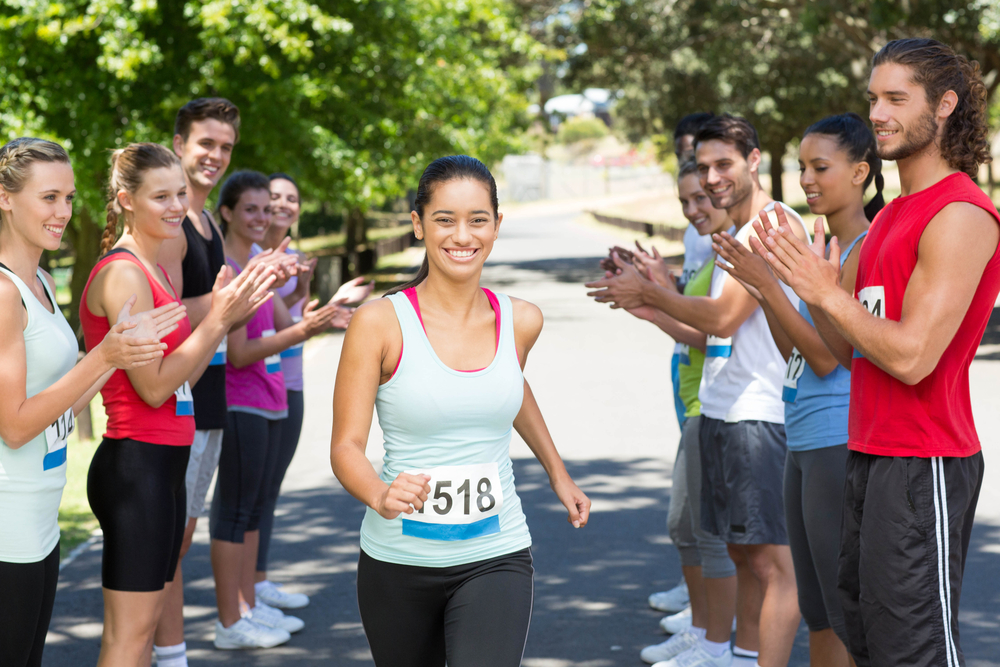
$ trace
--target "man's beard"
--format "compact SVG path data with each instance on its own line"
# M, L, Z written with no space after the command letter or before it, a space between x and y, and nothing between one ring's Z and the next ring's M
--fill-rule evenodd
M877 154L883 160L896 161L908 158L925 149L934 142L938 131L938 127L933 115L929 113L921 116L913 130L906 130L903 134L904 143L896 148L892 149L878 147Z

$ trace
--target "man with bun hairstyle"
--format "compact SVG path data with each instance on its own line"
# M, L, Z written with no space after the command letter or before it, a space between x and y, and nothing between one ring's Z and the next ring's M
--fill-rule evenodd
M868 90L870 113L881 159L897 161L902 194L878 214L861 249L853 298L838 287L839 246L834 238L828 260L816 255L782 228L765 231L765 244L755 248L808 305L827 346L841 362L852 367L847 474L839 578L851 652L858 665L910 665L954 667L966 664L959 645L959 601L964 567L983 476L983 455L973 419L969 388L969 369L1000 290L1000 216L991 201L972 180L989 157L986 92L978 65L931 38L891 41L874 56Z

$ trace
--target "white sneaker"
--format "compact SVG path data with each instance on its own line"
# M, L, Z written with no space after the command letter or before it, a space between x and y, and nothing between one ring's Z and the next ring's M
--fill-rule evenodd
M216 635L213 643L217 649L236 649L271 648L289 641L290 635L287 631L263 626L253 622L246 618L242 618L227 629L220 622L216 622Z
M640 658L645 662L651 664L669 660L688 650L699 642L699 637L690 631L685 631L674 635L669 639L659 644L646 647L640 652Z
M700 641L695 646L669 660L656 663L652 667L730 667L733 660L733 654L728 648L722 656L716 657L711 656L701 645Z
M675 614L663 618L660 622L660 626L667 634L677 634L686 630L692 626L692 616L691 607L687 608Z
M255 584L255 595L262 600L269 606L281 609L296 609L304 607L308 605L310 601L307 595L300 593L292 593L282 590L282 585L267 580Z
M270 628L279 629L291 634L300 631L306 623L297 617L286 615L280 610L269 606L261 600L258 600L255 607L249 610L245 617L257 624Z
M670 613L677 613L689 606L690 602L689 594L687 584L683 581L673 588L667 591L654 593L649 596L648 601L650 607L658 611Z

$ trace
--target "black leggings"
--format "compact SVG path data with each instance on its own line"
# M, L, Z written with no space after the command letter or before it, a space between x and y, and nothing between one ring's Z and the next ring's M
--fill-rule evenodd
M533 569L530 548L496 558L452 567L436 568L392 564L374 559L361 550L358 568L358 602L365 631L376 667L443 667L447 661L448 667L516 667L521 664L531 613L533 597Z
M266 493L277 465L283 419L273 420L255 414L229 410L222 442L217 480L210 513L210 532L212 539L243 544L245 534L259 529Z
M134 440L105 438L94 455L88 474L87 491L89 503L103 531L102 580L104 588L117 591L148 592L163 590L165 582L173 581L186 523L186 491L185 478L191 446L172 446L146 443Z
M260 519L259 528L260 533L257 563L256 568L258 572L266 572L268 568L268 555L276 505L280 492L280 488L288 468L297 448L302 426L304 413L304 399L302 391L287 390L288 417L282 421L279 449L276 466L269 486L266 490L266 495Z
M42 561L31 563L18 563L0 562L0 667L41 667L44 645L53 609L60 563L60 548L58 542L52 552Z

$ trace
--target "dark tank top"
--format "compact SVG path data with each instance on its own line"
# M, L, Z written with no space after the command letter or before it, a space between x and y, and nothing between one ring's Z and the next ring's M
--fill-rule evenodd
M182 263L183 289L182 298L198 297L212 291L217 274L225 263L224 243L213 224L209 224L212 240L206 240L195 227L189 218L185 217L182 226L187 242L187 251ZM196 426L198 430L224 429L226 422L227 410L225 360L224 355L219 364L215 358L192 389Z

